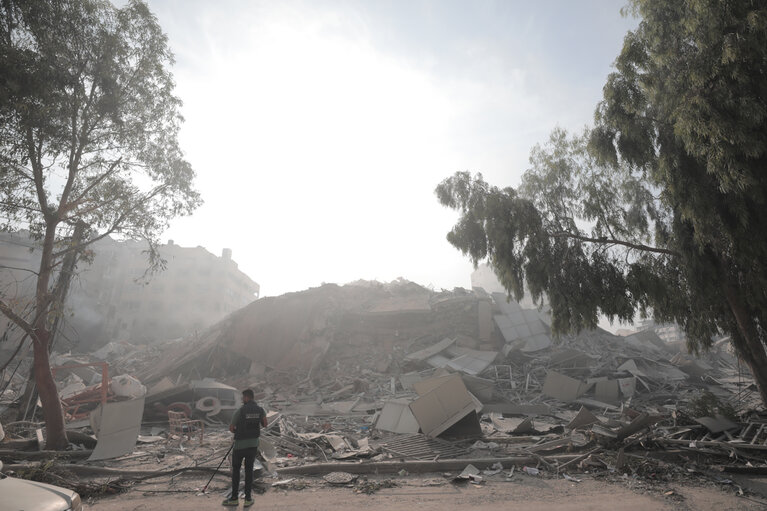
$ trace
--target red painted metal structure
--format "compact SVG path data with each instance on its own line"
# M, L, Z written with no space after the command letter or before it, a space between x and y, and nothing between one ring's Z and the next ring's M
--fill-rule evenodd
M65 413L73 420L78 420L87 418L91 410L96 407L93 405L99 403L106 404L109 393L109 378L108 363L104 362L98 362L96 363L71 364L60 366L52 367L51 370L54 375L56 370L72 369L86 367L100 367L102 376L101 384L92 386L75 395L61 400Z

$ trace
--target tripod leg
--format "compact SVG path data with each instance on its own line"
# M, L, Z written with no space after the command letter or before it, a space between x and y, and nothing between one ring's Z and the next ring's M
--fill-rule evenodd
M205 493L209 485L226 459L229 455L233 448L234 443L232 443L232 444L227 452L212 475L211 476L209 480L203 488L201 493Z

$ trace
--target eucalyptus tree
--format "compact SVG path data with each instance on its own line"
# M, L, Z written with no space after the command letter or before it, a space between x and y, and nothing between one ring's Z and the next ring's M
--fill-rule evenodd
M5 229L28 228L39 240L42 256L36 279L34 306L31 314L23 315L4 297L0 298L0 310L27 333L33 342L34 373L47 429L47 448L61 448L66 445L62 412L49 364L50 330L56 306L52 280L65 257L73 252L81 253L89 244L107 235L148 240L152 255L159 235L172 217L190 213L201 201L193 186L194 172L183 156L178 143L181 101L174 95L174 82L169 68L173 61L165 34L145 3L135 0L119 9L104 0L1 0L0 19L0 209ZM72 233L78 224L86 228L81 243L72 243Z
M487 259L511 294L520 296L526 280L534 299L546 293L552 305L553 327L561 333L596 326L599 315L630 322L637 310L651 314L659 321L675 321L685 329L691 350L706 349L716 334L729 334L739 356L750 366L765 404L767 400L767 216L763 213L767 204L767 5L753 0L724 1L634 0L628 8L641 19L637 29L628 33L595 113L595 127L574 138L556 129L547 145L533 149L530 167L518 189L492 187L479 176L459 173L439 184L436 194L443 205L460 210L460 219L447 239L476 262Z

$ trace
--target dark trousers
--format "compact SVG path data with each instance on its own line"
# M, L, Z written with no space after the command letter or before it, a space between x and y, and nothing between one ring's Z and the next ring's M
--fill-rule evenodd
M240 473L240 469L243 459L245 463L245 498L250 499L252 495L253 471L254 463L258 450L257 446L256 447L233 450L232 461L232 499L237 499L239 495Z

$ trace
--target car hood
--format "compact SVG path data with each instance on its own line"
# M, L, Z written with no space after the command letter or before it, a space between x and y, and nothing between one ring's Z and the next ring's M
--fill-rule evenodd
M62 511L70 508L74 495L73 491L44 483L9 477L0 480L0 511Z

